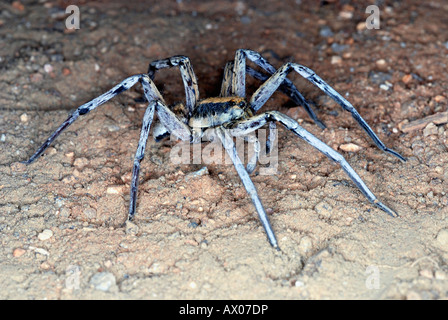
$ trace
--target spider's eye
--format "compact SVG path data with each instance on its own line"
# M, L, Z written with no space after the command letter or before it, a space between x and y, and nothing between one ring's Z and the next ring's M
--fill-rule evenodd
M238 105L239 107L244 108L246 105L245 101L241 101Z

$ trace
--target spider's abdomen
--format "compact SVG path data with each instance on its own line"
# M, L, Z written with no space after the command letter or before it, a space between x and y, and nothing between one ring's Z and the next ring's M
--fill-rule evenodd
M215 127L231 121L239 119L243 117L245 113L245 109L247 104L244 98L236 97L219 97L217 98L210 98L199 101L189 121L189 126L195 128Z

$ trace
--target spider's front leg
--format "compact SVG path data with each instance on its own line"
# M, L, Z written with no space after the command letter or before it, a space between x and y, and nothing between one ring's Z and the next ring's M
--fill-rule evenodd
M315 85L336 102L345 110L350 112L352 116L371 138L379 149L396 157L403 161L407 159L395 151L386 147L385 145L374 132L353 106L335 90L325 82L310 69L295 63L286 63L273 74L253 95L250 101L252 107L257 110L264 104L285 80L287 75L293 70Z
M138 188L138 184L140 168L140 164L143 159L152 121L156 111L162 125L171 133L182 140L187 141L191 141L191 133L189 127L176 117L176 116L161 100L155 100L151 102L146 110L143 120L141 132L139 141L134 159L133 169L131 182L130 199L128 218L129 221L133 219L136 211ZM145 86L147 84L141 83Z
M239 157L233 140L229 135L224 128L218 127L215 131L218 137L221 141L226 151L230 157L241 180L246 190L251 198L259 216L259 218L264 228L270 243L273 247L279 250L278 243L264 208L258 195L255 186L251 180L248 173Z
M278 121L288 129L332 160L338 163L369 201L382 210L394 217L399 215L378 200L374 194L370 190L361 178L349 164L342 155L337 152L303 128L293 119L277 111L269 111L267 112L253 117L253 118L241 121L234 125L231 130L233 135L246 135L253 131L258 129L267 123L270 122Z
M245 79L247 74L261 81L265 81L277 70L257 53L251 50L239 49L236 54L235 61L228 62L225 67L220 96L245 96ZM308 102L289 79L285 79L278 89L292 100L295 104L303 107L313 121L322 129L326 128L325 124L320 120L310 106ZM252 61L266 71L269 75L261 73L246 65L246 58ZM259 111L252 106L251 107L254 112Z
M169 68L177 66L179 67L185 90L186 98L185 105L189 118L193 112L197 102L199 99L199 91L196 76L194 72L189 58L185 56L174 56L169 58L152 61L149 65L148 72L148 76L153 80L155 76L156 71L166 68Z

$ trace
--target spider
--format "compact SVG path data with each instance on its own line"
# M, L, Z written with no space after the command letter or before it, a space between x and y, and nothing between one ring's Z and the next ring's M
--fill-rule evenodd
M398 153L386 147L352 105L310 69L299 64L288 62L277 70L256 51L245 49L238 49L234 59L226 64L219 97L200 100L197 81L189 58L185 56L176 56L151 62L147 73L130 76L102 95L78 107L51 135L37 151L24 163L29 164L36 160L57 137L80 116L84 115L136 84L141 83L148 105L144 114L140 137L134 159L130 191L129 211L127 221L133 220L136 210L140 164L144 157L145 149L154 116L156 112L160 123L153 130L154 139L158 140L168 134L172 134L179 139L193 143L198 143L208 130L212 130L223 146L230 158L244 186L254 205L269 242L274 248L279 249L278 243L264 208L249 175L255 168L258 156L256 151L245 168L237 153L233 137L243 137L268 123L270 131L266 144L267 153L276 139L275 130L277 121L330 159L338 163L368 200L377 207L394 217L399 215L377 199L343 156L300 126L295 120L278 111L269 111L255 115L275 91L279 90L287 95L294 103L303 107L313 121L321 128L325 128L324 124L319 120L307 101L287 76L293 70L316 86L333 99L345 110L350 112L352 116L371 138L378 148L406 162L406 159ZM153 82L156 72L163 68L178 67L182 78L186 97L185 102L169 107ZM250 98L246 97L246 78L247 74L263 82ZM265 71L260 72L246 65L247 59ZM181 110L176 114L173 110Z

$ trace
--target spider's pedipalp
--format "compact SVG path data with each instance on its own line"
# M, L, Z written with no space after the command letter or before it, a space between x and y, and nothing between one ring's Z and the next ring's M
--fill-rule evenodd
M319 151L332 160L338 163L359 189L371 203L392 216L398 216L395 212L379 201L376 197L370 190L360 177L340 153L337 152L303 128L293 119L277 111L269 111L247 120L243 120L236 123L230 130L233 131L232 135L244 135L256 130L264 125L268 122L278 121L288 129Z

